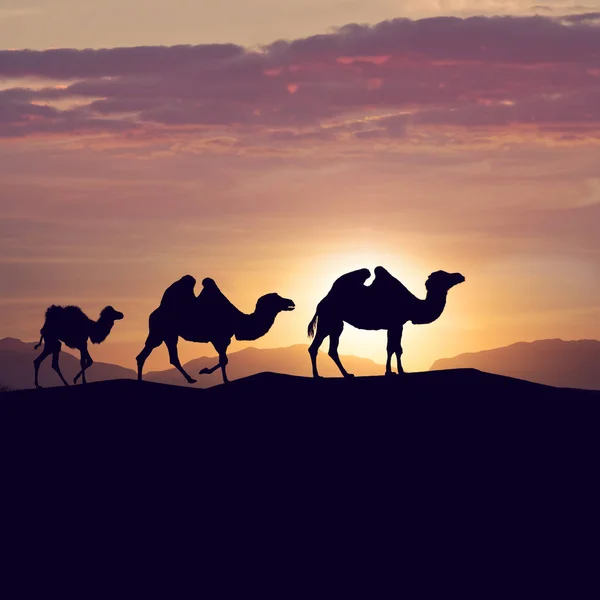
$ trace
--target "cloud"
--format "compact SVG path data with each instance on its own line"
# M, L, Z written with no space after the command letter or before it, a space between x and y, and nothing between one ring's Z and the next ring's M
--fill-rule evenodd
M12 50L0 50L0 74L9 77L17 77L34 76L61 79L69 79L161 73L167 73L174 69L181 71L233 58L243 53L243 48L232 44L212 44L199 46L178 46L132 47L105 49L88 49Z
M341 138L357 142L385 138L396 140L424 139L441 126L468 130L490 128L510 133L516 124L538 127L538 135L569 143L595 138L600 119L600 13L554 16L394 19L372 26L349 24L333 32L290 41L280 40L254 51L230 43L190 46L120 48L93 50L0 51L0 75L23 81L23 86L0 92L0 136L7 137L85 132L116 134L165 135L232 136L239 140L235 152L246 143L304 144ZM25 83L33 78L53 79L61 84L36 90ZM554 135L548 125L561 130Z
M20 137L36 134L52 134L130 131L140 128L138 124L126 119L97 118L86 111L68 110L60 111L51 106L37 103L31 100L31 91L20 89L14 89L0 92L0 138Z

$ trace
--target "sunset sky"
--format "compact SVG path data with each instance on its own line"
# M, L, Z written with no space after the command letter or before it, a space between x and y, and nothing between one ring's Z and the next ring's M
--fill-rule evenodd
M404 329L406 370L426 370L436 358L542 338L600 338L600 0L578 5L491 0L436 1L346 0L222 0L211 4L188 0L0 0L0 335L36 340L48 304L79 304L93 319L107 303L126 313L105 344L92 349L92 357L133 367L147 332L147 318L168 285L188 272L199 281L210 275L239 308L250 313L258 296L274 291L297 302L297 311L280 314L271 333L252 345L271 347L307 343L306 325L337 276L354 269L383 265L422 298L426 278L433 270L460 271L468 281L450 292L446 311L436 323ZM339 351L385 361L385 333L346 329ZM180 354L183 360L214 353L211 346L185 343ZM164 346L147 363L148 368L168 367Z

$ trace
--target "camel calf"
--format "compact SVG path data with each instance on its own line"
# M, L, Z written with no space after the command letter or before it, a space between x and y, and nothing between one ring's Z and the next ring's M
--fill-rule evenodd
M81 376L82 383L86 383L85 372L93 363L87 347L88 338L94 345L103 342L109 334L116 320L122 320L124 315L110 306L105 307L101 312L98 321L91 320L78 306L68 306L64 307L52 305L47 309L39 343L34 348L39 348L44 340L44 347L40 355L34 360L35 374L34 380L36 388L40 388L38 380L38 372L40 366L47 356L52 355L52 367L58 374L64 385L69 385L61 373L59 365L59 355L62 347L61 340L69 347L80 351L80 361L81 369L72 382L76 384Z

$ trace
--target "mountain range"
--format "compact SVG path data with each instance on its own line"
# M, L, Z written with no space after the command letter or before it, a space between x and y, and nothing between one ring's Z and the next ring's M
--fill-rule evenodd
M0 340L0 386L15 390L32 388L34 374L33 361L40 351L34 349L35 342L25 342L12 338L5 338ZM107 363L95 362L86 374L88 381L93 382L118 379L126 379L135 377L135 371L121 366ZM63 375L70 382L80 369L79 359L67 352L62 351L60 357L60 365ZM62 385L57 374L51 369L51 357L48 357L41 365L39 374L40 384L44 387L53 387Z
M268 371L301 376L311 376L311 368L307 345L296 345L285 348L263 349L248 348L229 354L228 376L232 379L237 379L258 373ZM33 349L34 343L23 342L13 338L0 339L0 385L13 389L27 389L33 387L33 360L39 351ZM135 370L108 363L96 362L86 373L89 382L119 379L135 379L137 376ZM222 376L220 370L210 375L197 375L202 368L214 366L217 357L201 357L185 363L184 367L198 382L192 387L205 388L222 383ZM360 376L381 375L385 367L369 359L343 355L342 359L349 370ZM144 373L144 380L160 383L190 387L178 371L174 368L166 370ZM63 350L60 357L61 372L69 382L80 369L78 358ZM57 375L51 368L50 356L40 367L40 384L44 387L54 387L62 385ZM321 361L321 372L324 377L339 377L339 370L326 355Z
M491 373L554 386L600 390L600 340L567 341L552 339L528 343L521 342L505 347L465 354L436 361L430 371L466 368L472 368ZM229 355L228 373L231 379L239 379L262 372L272 372L300 376L310 376L311 368L306 345L295 345L290 347L267 349L247 348ZM33 386L33 359L36 355L33 345L13 338L0 339L0 388L27 389ZM137 378L134 370L108 363L96 362L87 373L89 382L108 380ZM185 369L198 380L193 387L206 388L222 383L220 369L211 375L197 375L202 368L213 366L217 359L213 357L203 357L186 362ZM382 375L384 366L371 360L349 355L341 358L348 370L360 376ZM189 387L176 369L146 372L144 379L151 382ZM61 352L61 369L68 381L79 371L79 359L67 352ZM59 387L60 381L51 368L51 359L47 358L40 370L40 384L45 387ZM320 362L321 374L326 377L339 377L339 371L330 358L324 355Z
M438 360L433 364L430 370L441 370L461 368L472 368L500 375L522 379L551 386L600 390L600 341L594 340L565 341L558 339L547 339L529 343L521 342L504 347L478 352L462 354L455 357Z
M311 376L311 365L308 353L308 345L295 345L290 347L281 348L259 349L251 347L230 354L227 368L228 376L232 379L238 379L265 371L300 376ZM203 357L187 362L184 369L199 381L194 386L206 388L222 383L222 376L219 369L210 375L196 375L202 368L215 366L217 357ZM385 367L369 359L348 355L340 357L349 371L362 376L381 375ZM188 386L181 375L175 368L162 371L151 371L143 378L153 382ZM323 377L340 377L339 370L328 356L322 356L319 367Z

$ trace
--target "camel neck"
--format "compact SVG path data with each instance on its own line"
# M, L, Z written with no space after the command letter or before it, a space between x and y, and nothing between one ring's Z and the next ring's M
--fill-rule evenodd
M112 328L114 323L109 320L100 317L94 324L93 330L90 335L90 341L95 344L98 344L104 341L109 334Z
M276 315L263 310L262 311L258 306L252 314L242 314L239 321L235 334L236 339L250 341L258 339L267 333L273 325Z
M419 301L416 318L412 319L411 320L413 324L428 324L438 319L444 310L447 298L447 291L428 291L426 298Z

